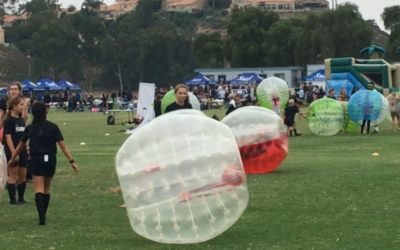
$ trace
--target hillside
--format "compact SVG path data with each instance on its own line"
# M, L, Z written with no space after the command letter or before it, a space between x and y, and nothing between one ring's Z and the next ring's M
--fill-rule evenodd
M4 87L11 81L17 79L21 81L28 77L29 71L29 62L25 54L20 52L17 48L13 46L7 47L1 44L0 45L0 87Z
M18 79L20 81L28 77L29 67L29 62L25 54L21 52L14 46L6 47L4 45L0 45L0 87L7 83ZM201 19L196 21L196 34L209 33L215 31L221 32L222 36L227 36L226 27L229 19L229 15L216 16L211 13L204 13L204 15ZM385 45L390 35L381 30L378 26L374 26L375 35L372 43L381 45ZM287 12L283 13L279 13L282 19L294 19L292 18L302 19L307 16L308 12ZM316 13L322 13L321 11ZM33 68L32 64L30 68Z

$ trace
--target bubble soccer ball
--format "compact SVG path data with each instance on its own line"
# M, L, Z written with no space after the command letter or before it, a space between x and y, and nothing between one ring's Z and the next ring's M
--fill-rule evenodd
M323 98L315 101L310 104L309 108L309 112L307 115L307 122L310 130L313 133L320 136L331 136L337 134L341 129L343 125L344 119L344 114L343 109L340 103L333 99L327 98Z
M7 171L7 161L4 150L3 146L0 143L0 201L1 201L3 193L4 193L7 181L8 176Z
M237 221L244 211L248 203L249 196L246 184L246 178L238 149L232 131L225 125L215 120L205 116L202 112L195 110L179 110L162 115L133 134L126 140L119 150L116 157L116 167L131 226L136 233L148 239L162 243L196 243L206 241L220 235Z
M272 110L273 106L272 105L272 101L274 97L279 97L280 104L280 108L281 108L285 107L289 99L289 89L287 83L283 80L279 78L275 77L270 77L265 79L257 86L256 93L258 101L259 102L261 107L267 108Z
M357 123L362 124L363 120L370 120L372 125L378 125L384 120L387 115L389 111L389 103L387 99L382 95L379 92L366 90L360 90L353 94L348 103L348 112L350 119Z
M163 114L168 106L174 102L176 101L174 90L171 90L165 94L162 100L161 108L162 112ZM198 110L200 110L200 103L198 99L195 95L190 92L188 92L189 99L189 103L191 104L193 109Z
M350 133L354 132L359 128L359 124L351 120L348 114L347 108L348 106L348 102L344 102L340 105L342 105L344 115L344 119L342 129L345 132Z
M220 121L230 127L236 139L237 144L239 148L246 174L258 174L271 172L281 164L286 157L288 152L288 142L286 130L279 115L269 109L258 107L247 106L236 110L225 117Z

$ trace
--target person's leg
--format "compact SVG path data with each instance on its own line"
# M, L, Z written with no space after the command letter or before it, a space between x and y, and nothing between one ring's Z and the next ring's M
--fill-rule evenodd
M398 128L400 131L400 120L399 117L400 119L400 114L398 113L397 113L395 118L397 119Z
M298 133L296 127L296 122L294 122L293 125L293 129L295 136L300 136L301 134L302 133Z
M361 127L361 134L363 134L365 125L366 124L366 120L363 120Z
M291 126L290 128L289 126L289 130L290 132L289 131L290 137L292 137L293 131L293 126Z
M26 188L26 182L27 170L26 166L24 167L19 167L18 170L18 202L23 203L27 203L24 198L24 196Z
M46 215L48 208L50 200L50 187L52 180L53 177L45 177L44 180L44 201L45 207L44 214Z
M33 180L35 191L35 201L39 217L39 225L45 225L45 205L44 186L44 182L45 177L43 176L37 176L33 175Z
M7 187L9 195L9 203L13 205L19 205L21 204L17 202L16 198L16 194L18 179L18 168L16 165L15 167L9 168L8 169L8 174Z
M394 132L395 130L395 119L396 119L392 114L392 128Z
M370 125L371 121L369 119L367 122L367 134L369 134L370 130Z

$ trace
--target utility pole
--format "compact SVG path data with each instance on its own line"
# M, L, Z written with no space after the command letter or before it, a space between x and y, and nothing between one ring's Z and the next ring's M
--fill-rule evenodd
M24 51L27 53L28 64L29 62L28 71L28 78L30 78L31 74L31 65L30 61L31 55L32 50L28 49Z

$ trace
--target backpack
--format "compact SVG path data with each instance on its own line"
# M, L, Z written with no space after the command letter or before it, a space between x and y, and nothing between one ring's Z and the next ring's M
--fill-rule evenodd
M308 91L306 96L308 100L309 99L313 99L313 95L312 91Z
M107 125L115 125L115 121L114 116L110 115L107 117Z

